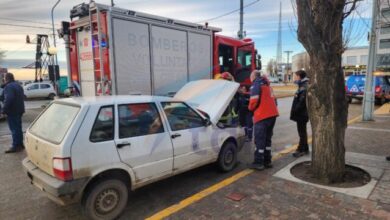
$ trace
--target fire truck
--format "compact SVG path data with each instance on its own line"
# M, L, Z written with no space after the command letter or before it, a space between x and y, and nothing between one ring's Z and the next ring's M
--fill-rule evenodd
M203 25L168 18L96 3L92 1L88 4L84 3L74 6L70 13L71 22L62 22L63 26L62 33L68 34L67 42L68 65L71 81L79 90L82 96L119 95L139 94L148 95L168 95L173 94L187 82L193 80L213 78L215 74L227 71L233 75L236 81L244 85L249 85L249 73L261 65L254 43L250 38L241 40L217 34L221 29L208 26L207 22Z

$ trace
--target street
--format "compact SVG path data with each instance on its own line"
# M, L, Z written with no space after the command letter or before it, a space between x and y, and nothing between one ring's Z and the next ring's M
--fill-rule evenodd
M83 219L80 204L75 204L71 206L63 207L59 206L52 202L40 191L29 183L29 179L23 171L21 163L22 159L26 156L25 152L9 155L3 154L3 151L10 145L10 135L5 121L0 122L0 151L0 190L1 194L0 207L0 219ZM120 219L143 219L150 216L159 211L179 202L184 199L204 189L245 169L247 163L251 163L253 148L252 144L247 143L244 147L239 156L240 163L234 171L229 173L219 173L215 165L208 165L197 169L150 185L130 193L128 206ZM274 130L273 143L273 152L275 153L293 145L297 143L298 139L295 123L289 120L289 116L292 99L291 97L279 99L278 104L280 115L277 120ZM40 109L28 109L24 119L24 129L34 118L39 113ZM349 110L349 120L358 116L361 110L361 103L355 103L350 105Z

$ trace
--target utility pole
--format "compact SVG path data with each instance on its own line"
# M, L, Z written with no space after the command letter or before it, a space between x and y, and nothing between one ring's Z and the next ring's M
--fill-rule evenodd
M286 70L288 76L289 74L289 68L290 70L289 65L289 58L291 53L293 53L293 51L284 51L287 55L287 72Z
M282 27L281 23L282 15L282 4L280 1L280 5L279 20L278 34L277 51L277 55L276 59L277 65L282 63L283 62L282 59Z
M376 40L377 42L376 34L377 20L377 16L378 0L374 0L373 2L372 17L372 21L370 37L370 45L369 50L368 65L365 84L365 89L363 99L363 110L362 108L363 121L372 121L373 119L373 112L375 99L374 98L373 74L376 68Z
M58 0L52 8L51 11L52 24L53 38L53 43L55 49L56 47L56 39L55 34L54 17L54 11L55 7L59 4L61 0ZM57 77L56 68L58 65L57 53L56 55L55 53L54 58L56 59L53 59L53 69L54 81L55 89L58 95Z
M111 0L111 6L114 7L115 3L114 5L114 0Z
M243 13L244 15L243 8L244 0L240 0L240 28L238 33L238 37L239 39L243 39L244 38L243 23Z

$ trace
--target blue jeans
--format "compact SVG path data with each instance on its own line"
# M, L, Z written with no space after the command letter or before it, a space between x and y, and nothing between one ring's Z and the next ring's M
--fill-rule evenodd
M271 146L272 142L273 130L276 120L276 117L265 119L256 123L255 122L254 131L256 149L254 155L254 163L263 165L271 163Z
M12 144L12 148L16 148L24 146L23 145L23 140L22 121L22 115L7 115L7 117L8 125L12 135L12 140L13 140Z

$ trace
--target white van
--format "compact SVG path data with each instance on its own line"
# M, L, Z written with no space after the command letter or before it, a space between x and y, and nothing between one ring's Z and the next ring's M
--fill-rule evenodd
M127 204L128 190L134 190L145 185L209 163L217 162L222 171L230 171L235 167L238 152L243 144L244 132L242 128L237 126L225 127L219 120L237 91L239 84L221 80L201 80L188 83L174 97L142 96L115 96L72 98L53 101L27 129L25 143L28 157L23 160L23 164L32 183L47 194L54 201L63 205L80 201L87 215L94 219L113 219L119 216Z

